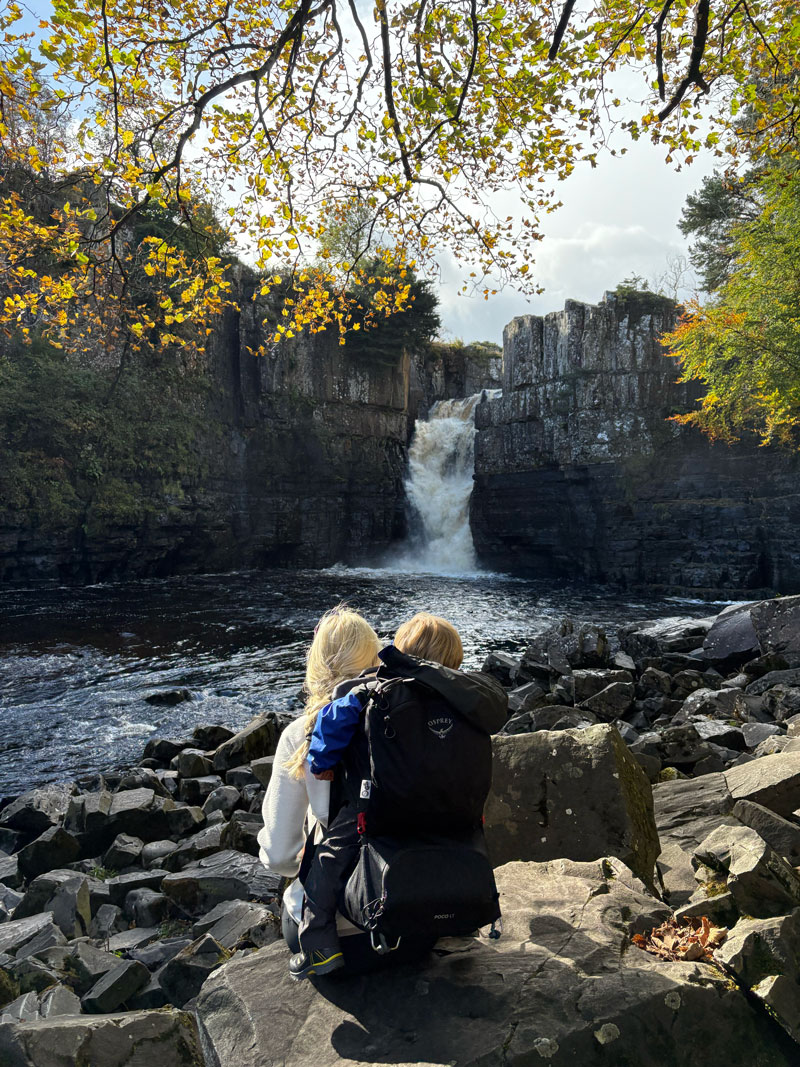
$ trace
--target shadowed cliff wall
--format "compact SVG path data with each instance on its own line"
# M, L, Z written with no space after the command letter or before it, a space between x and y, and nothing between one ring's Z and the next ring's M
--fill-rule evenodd
M483 563L541 577L582 577L662 592L735 595L800 591L800 464L797 457L751 444L712 444L699 433L666 421L670 414L688 410L695 398L690 386L676 384L676 362L662 354L657 338L674 320L674 306L660 298L621 299L609 294L597 307L568 301L563 312L514 319L504 333L503 398L481 403L476 412L476 469L471 511L474 540Z

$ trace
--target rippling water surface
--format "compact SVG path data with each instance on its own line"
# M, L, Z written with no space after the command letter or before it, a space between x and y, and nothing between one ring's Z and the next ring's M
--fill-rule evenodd
M78 588L49 585L0 591L0 796L17 793L34 785L136 762L149 736L186 736L197 723L221 723L237 729L261 710L298 711L304 655L319 615L342 599L363 612L382 636L389 638L398 624L420 609L430 610L453 621L463 637L466 667L477 668L490 650L522 651L527 638L564 614L605 624L612 630L625 621L673 615L705 616L716 610L708 604L670 600L630 600L589 587L564 587L486 574L452 578L333 567L325 571L243 573L180 578ZM194 699L171 708L148 705L146 696L179 686L190 689Z

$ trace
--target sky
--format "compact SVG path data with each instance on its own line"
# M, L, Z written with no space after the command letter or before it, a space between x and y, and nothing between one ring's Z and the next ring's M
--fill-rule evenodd
M567 298L597 304L605 292L635 273L653 282L666 272L670 256L687 255L688 243L677 227L687 195L699 189L703 178L715 168L711 154L698 155L694 163L678 172L673 165L664 163L666 148L643 141L631 142L625 156L602 155L596 168L580 167L557 189L564 206L542 221L543 238L532 271L546 292L530 299L508 287L489 299L459 295L461 275L452 255L441 255L442 278L436 287L439 298L443 340L491 341L501 345L503 328L514 316L530 314L541 315L562 309ZM516 205L504 205L503 215L519 209Z

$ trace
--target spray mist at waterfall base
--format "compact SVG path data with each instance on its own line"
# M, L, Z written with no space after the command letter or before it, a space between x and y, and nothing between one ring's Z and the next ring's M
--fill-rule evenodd
M499 391L485 391L465 399L442 401L432 407L427 421L417 423L409 450L409 470L406 482L406 493L411 515L410 525L419 529L384 565L389 569L409 573L426 573L451 576L473 574L478 570L469 521L469 502L473 487L475 426L474 415L477 404L485 397L499 395Z

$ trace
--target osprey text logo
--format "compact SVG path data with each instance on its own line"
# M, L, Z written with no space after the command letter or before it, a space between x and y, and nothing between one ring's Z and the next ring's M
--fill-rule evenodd
M448 716L441 717L429 720L427 724L429 729L441 740L444 740L446 736L452 728L454 724L453 718Z

